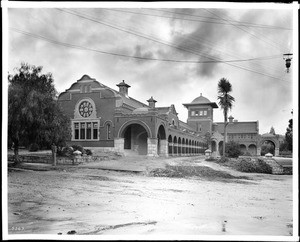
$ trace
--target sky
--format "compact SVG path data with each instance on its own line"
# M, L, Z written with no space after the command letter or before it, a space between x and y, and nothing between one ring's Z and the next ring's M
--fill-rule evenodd
M52 73L57 91L61 93L86 74L105 85L118 90L117 84L123 80L130 85L129 96L147 104L147 100L152 96L157 101L156 106L165 107L174 104L180 120L187 122L187 109L181 104L191 102L201 94L211 101L218 103L217 85L220 78L226 78L232 85L232 96L236 99L229 114L239 121L259 121L259 134L268 133L273 126L277 134L285 134L288 122L292 117L294 88L293 77L294 69L294 52L290 73L286 71L283 54L293 53L293 28L293 9L285 6L264 5L263 9L257 5L233 5L220 4L211 6L202 4L178 4L167 3L162 6L158 3L138 5L106 5L100 2L97 6L89 6L87 2L80 8L69 3L62 7L60 5L48 7L29 5L21 8L16 5L8 8L7 20L8 26L7 39L8 45L7 49L8 55L7 66L9 74L13 74L22 62L43 67L43 73ZM214 122L223 122L223 111L219 108L214 110Z

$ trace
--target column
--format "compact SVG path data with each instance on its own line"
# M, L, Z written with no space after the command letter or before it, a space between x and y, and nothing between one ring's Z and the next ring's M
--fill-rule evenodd
M115 138L114 141L114 147L117 152L125 153L124 152L124 138Z
M160 140L160 153L159 155L166 157L168 157L169 156L168 151L168 141L166 140Z
M273 156L279 156L279 148L275 148L275 155Z
M158 155L157 145L158 141L157 138L147 138L147 156L153 157L157 157Z
M257 147L257 156L261 156L261 147Z

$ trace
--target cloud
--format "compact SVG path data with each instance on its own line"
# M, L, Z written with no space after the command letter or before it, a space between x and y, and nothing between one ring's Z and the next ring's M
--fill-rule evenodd
M144 58L149 58L153 59L154 57L153 53L150 51L146 51L142 50L142 46L140 45L136 45L135 48L134 53L133 55L137 57ZM147 62L139 59L135 59L136 62L140 64L144 64Z

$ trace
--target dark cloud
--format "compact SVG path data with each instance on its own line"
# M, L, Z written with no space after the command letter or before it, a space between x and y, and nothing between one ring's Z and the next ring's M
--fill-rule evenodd
M135 48L134 53L133 55L137 57L144 58L148 58L153 59L154 57L153 53L151 51L147 51L143 50L141 45L136 45ZM140 64L143 64L147 62L148 61L146 61L139 59L135 59L136 62Z

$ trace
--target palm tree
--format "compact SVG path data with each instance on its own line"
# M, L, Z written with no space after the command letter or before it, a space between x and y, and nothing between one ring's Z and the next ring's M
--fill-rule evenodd
M232 86L229 81L225 78L221 78L218 84L218 98L221 109L223 109L224 117L224 135L223 148L223 152L222 156L225 157L225 148L227 132L227 128L228 122L227 123L228 113L229 109L231 109L234 101L235 101L234 97L233 97L229 94L232 90Z

